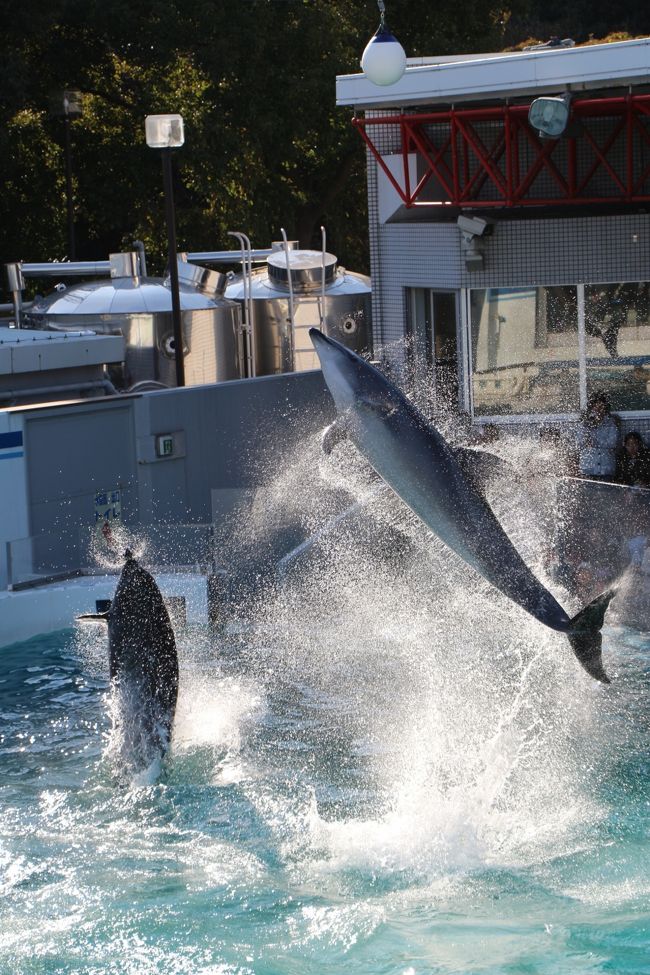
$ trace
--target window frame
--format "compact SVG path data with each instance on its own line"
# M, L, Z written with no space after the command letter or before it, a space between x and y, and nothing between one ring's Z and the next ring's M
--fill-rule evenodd
M505 425L534 424L553 422L577 421L587 404L587 368L588 364L586 342L585 315L585 288L601 285L634 284L647 283L639 280L621 282L620 280L603 282L586 282L570 284L537 283L533 285L519 285L523 289L530 287L534 288L571 287L576 288L578 327L578 356L579 412L497 414L477 413L475 409L473 384L474 364L472 360L471 303L471 292L508 289L515 286L501 285L479 288L462 288L460 298L460 322L464 348L459 348L459 359L463 365L462 387L465 407L474 422L493 422ZM616 410L617 415L630 419L647 419L650 415L650 408L646 410Z

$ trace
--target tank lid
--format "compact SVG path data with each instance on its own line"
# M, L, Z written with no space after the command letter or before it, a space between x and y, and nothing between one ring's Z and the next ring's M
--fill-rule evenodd
M195 289L199 292L210 297L223 296L229 280L225 274L189 262L183 259L178 259L178 273L179 283ZM166 275L165 284L169 284L170 278Z
M81 283L72 288L37 299L26 314L26 318L35 321L45 318L49 322L55 321L61 316L103 316L164 313L171 311L171 290L159 278L123 278ZM194 288L180 283L180 295L181 309L185 311L213 309L221 306L227 300L221 297L205 295Z
M322 286L324 273L325 285L330 284L335 278L337 266L337 259L335 255L325 252L314 250L289 250L288 254L283 250L271 254L267 259L269 277L276 285L284 290L288 290L290 274L293 289L297 291L307 291L316 290Z

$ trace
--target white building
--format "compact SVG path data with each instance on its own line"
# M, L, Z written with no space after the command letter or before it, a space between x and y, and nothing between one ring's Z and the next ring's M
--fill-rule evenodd
M650 39L503 54L410 60L402 79L388 87L375 86L363 73L337 78L337 103L354 109L356 126L368 145L368 194L375 344L391 343L416 372L428 364L440 394L442 385L477 422L489 418L511 423L529 419L576 418L592 392L603 390L626 423L650 432ZM546 138L529 120L530 105L541 97L557 100L541 104L540 125L561 120L564 103L569 105L568 123L559 138Z

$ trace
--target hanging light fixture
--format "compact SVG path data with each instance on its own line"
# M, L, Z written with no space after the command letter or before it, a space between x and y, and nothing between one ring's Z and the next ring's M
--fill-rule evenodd
M376 85L385 86L394 84L403 76L406 66L406 55L404 49L388 28L385 22L385 7L384 0L377 0L380 13L380 24L378 29L366 46L361 59L361 67L368 79Z

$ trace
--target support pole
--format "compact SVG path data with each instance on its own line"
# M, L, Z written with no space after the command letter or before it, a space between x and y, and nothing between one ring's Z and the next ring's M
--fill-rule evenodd
M65 140L64 145L65 167L66 191L67 228L68 234L68 257L70 261L76 261L76 248L74 214L73 181L72 176L71 141L70 128L70 116L66 113L64 116L64 128Z
M173 329L177 387L185 387L184 356L184 349L182 329L179 285L175 220L172 178L172 166L171 149L162 149L163 178L166 212L166 218L168 238L168 254L171 288Z

